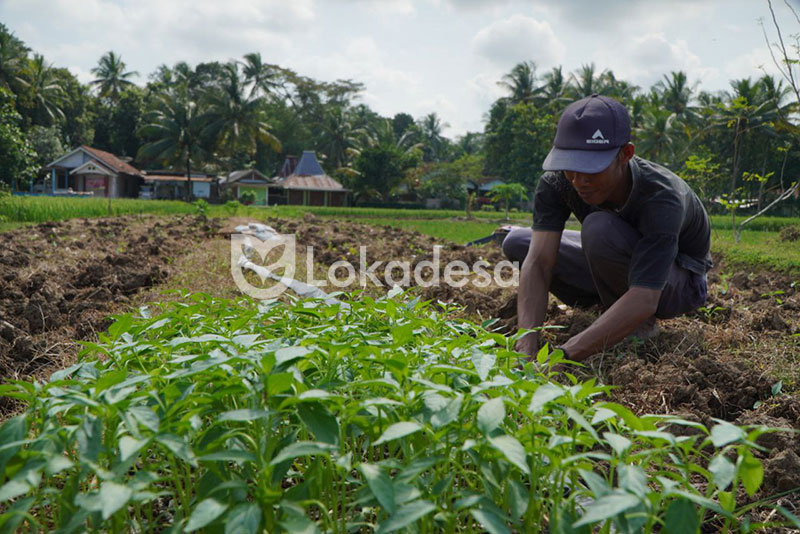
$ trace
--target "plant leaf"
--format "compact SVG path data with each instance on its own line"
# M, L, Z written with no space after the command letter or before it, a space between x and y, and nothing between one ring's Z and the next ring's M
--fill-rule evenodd
M222 503L212 498L208 498L199 503L192 512L186 527L186 532L191 532L204 527L216 519L226 511L229 505Z
M664 534L695 534L698 530L701 523L694 505L689 500L680 498L671 502L667 509L665 516Z
M156 437L156 440L163 445L179 458L184 461L195 467L197 466L196 457L183 437L170 434L162 434Z
M564 388L552 383L546 383L536 389L529 405L529 411L533 414L535 414L541 410L546 403L554 400L562 396L565 392Z
M514 465L527 475L530 475L530 469L527 463L527 459L525 449L517 439L512 436L507 435L504 435L493 438L488 438L491 445L498 450Z
M725 422L721 422L713 427L711 430L711 439L714 446L718 448L724 447L726 445L740 440L744 438L744 431L740 428L732 424Z
M286 460L304 456L322 454L328 454L336 448L332 445L320 442L300 441L291 444L283 448L278 455L276 455L270 463L270 465L276 465Z
M502 519L492 511L483 509L471 509L470 514L491 534L511 534L511 532L503 519Z
M498 397L485 402L479 409L477 415L477 426L483 433L487 435L501 425L505 417L505 408L503 399Z
M297 406L298 415L303 422L311 431L316 439L323 442L334 445L338 445L339 441L339 425L336 417L329 413L322 404L315 402L310 403L304 403Z
M359 466L360 473L362 473L370 489L380 504L390 515L395 513L396 509L395 502L394 487L391 479L378 465L363 463Z
M112 481L108 481L101 484L98 497L102 504L101 511L103 519L107 520L116 512L126 505L133 494L133 490L126 486Z
M477 349L473 349L471 355L471 360L481 380L485 381L488 377L491 370L494 366L496 362L496 355L493 353L486 353Z
M380 437L373 445L377 445L412 434L419 431L423 428L419 423L408 421L393 424L386 429Z
M720 453L713 458L708 467L709 471L712 473L714 483L719 490L725 490L733 481L735 473L735 465L726 457Z
M407 526L435 510L436 506L430 502L422 500L417 500L408 503L402 506L384 522L380 523L375 534L387 534L401 529Z
M238 505L229 511L225 518L225 534L251 534L259 532L262 515L260 507L254 503L247 503Z
M757 492L763 481L764 471L761 462L748 451L745 454L739 466L739 476L749 496L753 496Z
M218 416L217 421L222 422L228 421L243 422L253 421L259 419L265 419L269 417L269 411L265 410L247 409L240 409L238 410L233 410L224 412Z
M640 499L632 494L620 492L615 492L601 497L586 507L585 514L572 526L577 527L594 523L612 518L640 504Z

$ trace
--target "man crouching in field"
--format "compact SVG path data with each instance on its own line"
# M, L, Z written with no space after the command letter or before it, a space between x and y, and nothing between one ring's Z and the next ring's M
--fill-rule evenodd
M544 172L535 192L532 229L514 229L503 242L503 249L509 260L522 262L517 306L519 327L529 329L541 326L545 319L549 291L569 306L601 304L605 311L592 325L560 347L568 360L579 361L617 343L635 331L643 338L657 329L656 318L671 318L694 310L706 301L706 273L712 264L710 257L710 224L702 203L686 183L667 169L634 155L634 145L630 143L630 120L626 108L614 99L593 95L568 105L560 119L553 147L543 164ZM517 351L533 356L538 350L538 334L533 332L518 340ZM582 223L580 231L563 230L571 213Z

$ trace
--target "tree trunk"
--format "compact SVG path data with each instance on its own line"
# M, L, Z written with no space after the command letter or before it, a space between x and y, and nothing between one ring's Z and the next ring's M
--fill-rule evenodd
M741 132L740 127L740 119L737 119L736 123L735 132L733 152L733 170L731 179L730 196L730 202L732 218L732 231L736 229L735 221L736 209L735 201L736 199L736 186L739 170L739 159L740 137Z
M192 198L192 189L191 170L190 157L188 149L187 151L186 163L187 181L187 191L186 198L189 203Z

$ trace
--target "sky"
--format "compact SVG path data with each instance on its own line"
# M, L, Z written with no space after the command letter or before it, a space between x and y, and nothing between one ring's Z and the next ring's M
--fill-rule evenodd
M239 59L246 53L260 52L265 62L274 63L319 80L351 79L366 84L359 100L386 117L404 111L417 118L435 111L447 125L444 133L452 138L468 131L481 131L491 103L506 92L496 83L519 61L535 61L539 75L560 64L568 74L593 61L599 71L610 68L616 76L647 89L669 71L683 70L698 88L713 91L727 89L731 79L775 73L759 19L774 38L767 0L193 0L0 0L0 21L34 50L58 67L66 67L85 83L93 79L91 70L109 49L119 53L129 69L141 74L133 80L142 86L159 65L186 61L193 65L204 61ZM800 33L800 26L781 0L773 0L784 33ZM800 0L787 0L798 9Z

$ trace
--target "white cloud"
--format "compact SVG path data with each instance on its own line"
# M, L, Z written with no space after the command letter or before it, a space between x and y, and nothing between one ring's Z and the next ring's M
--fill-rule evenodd
M719 74L716 68L703 66L699 57L691 51L686 41L668 39L665 34L659 32L646 34L632 39L627 51L622 55L616 47L605 47L593 55L599 71L610 67L618 79L626 79L646 89L671 71L685 71L691 82L715 77Z
M294 0L289 3L276 0L253 2L246 0L124 0L84 0L77 2L66 0L3 0L3 12L25 18L28 13L36 13L36 32L19 34L31 47L39 48L38 42L49 41L59 43L47 51L47 57L58 65L93 65L108 49L119 53L130 69L139 71L145 79L149 72L141 72L151 66L154 56L161 63L169 64L181 60L193 62L230 59L254 51L283 53L290 44L288 36L300 30L314 18L313 0ZM277 57L267 52L265 61L278 61Z
M506 19L497 21L479 30L472 40L472 45L477 53L500 66L509 68L520 61L533 60L539 65L553 65L561 62L565 52L565 47L556 36L549 23L540 21L520 14L516 14Z
M732 59L725 64L723 68L724 78L728 80L747 78L759 78L766 73L779 76L778 71L773 62L768 49L765 47L760 47Z
M412 15L416 13L416 9L413 0L348 0L351 2L365 8L371 12L380 15Z

